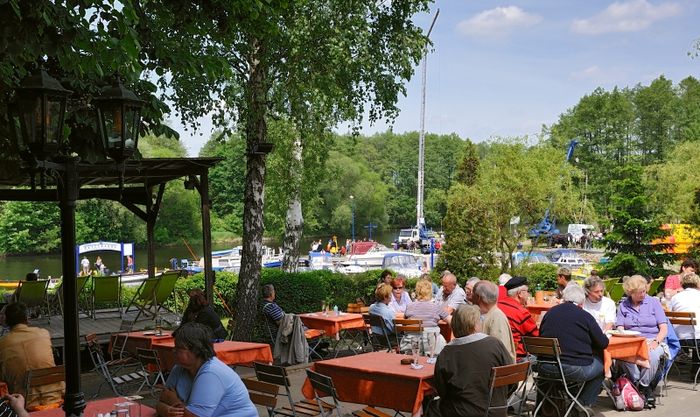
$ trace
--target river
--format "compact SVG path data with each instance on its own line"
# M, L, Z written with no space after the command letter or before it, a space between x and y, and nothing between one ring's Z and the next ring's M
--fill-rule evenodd
M0 280L15 280L22 279L29 272L39 268L41 278L60 276L62 271L60 253L50 254L0 257ZM196 256L192 256L184 243L156 247L156 265L159 269L168 266L170 258L189 259L202 257L202 247L201 242L189 242ZM120 255L116 252L102 251L104 252L94 252L87 254L89 260L93 263L98 255L102 258L104 265L111 270L120 270ZM388 246L398 235L398 230L387 230L373 233L374 239ZM145 246L136 246L136 252L134 258L136 269L145 269L148 260ZM313 240L321 239L324 245L328 240L330 236L319 236L302 238L301 249L302 256L307 253ZM221 250L228 249L241 243L213 243L213 250ZM265 245L277 248L281 243L270 239ZM345 241L345 237L339 237L338 242L342 245ZM362 240L365 236L358 236Z

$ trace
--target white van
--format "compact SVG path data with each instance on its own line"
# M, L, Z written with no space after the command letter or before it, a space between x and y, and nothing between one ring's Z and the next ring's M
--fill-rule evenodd
M588 231L589 232L595 230L595 226L588 224L569 224L567 229L567 233L571 235L574 241L578 243L583 235L584 231Z

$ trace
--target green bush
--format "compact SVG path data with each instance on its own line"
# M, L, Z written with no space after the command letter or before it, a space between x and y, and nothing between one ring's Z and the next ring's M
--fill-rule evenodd
M528 284L530 291L534 291L537 285L539 284L543 290L555 290L558 286L556 278L557 266L553 264L548 264L538 263L540 264L520 265L512 273L513 277L517 275L526 277L528 280Z

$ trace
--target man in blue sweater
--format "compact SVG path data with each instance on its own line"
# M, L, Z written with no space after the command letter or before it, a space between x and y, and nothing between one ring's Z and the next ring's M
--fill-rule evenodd
M608 345L609 341L593 317L581 308L585 299L585 291L578 285L569 285L563 290L562 303L553 307L545 314L540 327L540 336L558 338L561 350L561 362L567 381L575 381L584 382L584 386L579 398L580 403L589 408L594 404L601 390L604 374L602 352ZM538 368L541 375L558 375L558 370L547 364L543 364ZM594 415L591 409L589 415Z

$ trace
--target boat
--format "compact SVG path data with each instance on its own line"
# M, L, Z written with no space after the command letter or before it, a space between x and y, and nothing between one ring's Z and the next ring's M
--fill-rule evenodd
M419 277L422 273L423 262L422 257L414 253L395 250L391 250L380 244L375 242L359 242L353 245L353 250L346 260L340 262L342 266L337 270L343 273L359 273L374 269L390 269L396 273L408 277Z
M215 251L212 252L212 270L217 271L232 272L237 273L240 271L242 254L242 246L237 246L230 249ZM273 248L263 246L262 268L278 268L282 266L283 259L283 255L281 251L276 252ZM193 261L186 259L180 259L180 268L187 270L189 274L201 273L204 269L204 259L202 258L198 261Z

